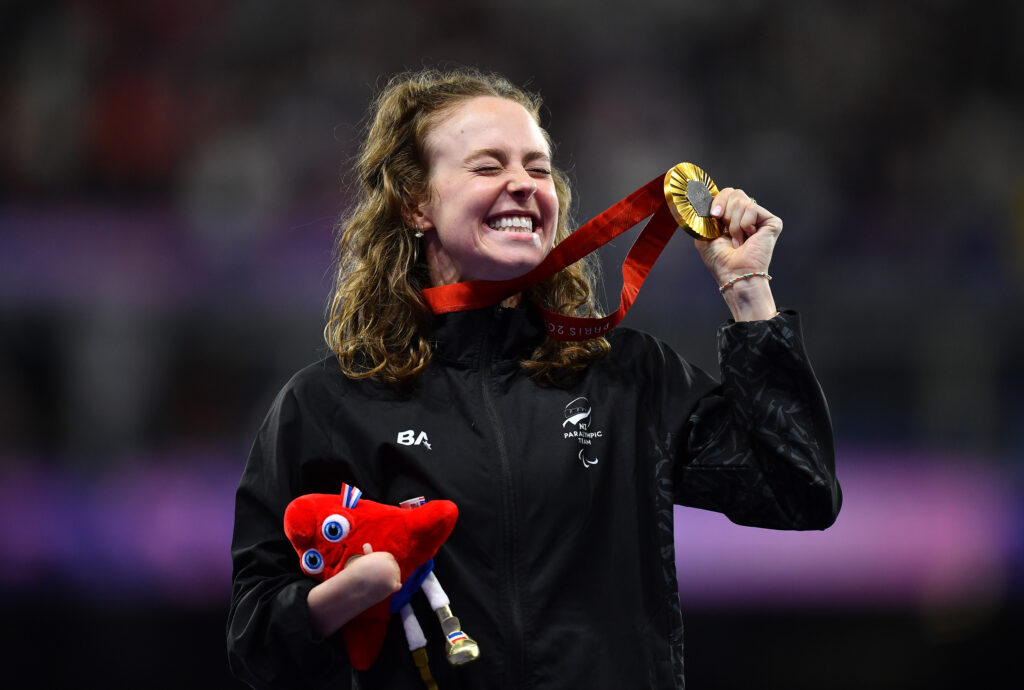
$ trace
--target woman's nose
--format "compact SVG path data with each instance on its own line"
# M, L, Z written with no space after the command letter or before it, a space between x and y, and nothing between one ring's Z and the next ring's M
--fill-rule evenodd
M513 173L508 184L508 189L510 193L517 197L530 198L535 194L538 188L536 180L524 169Z

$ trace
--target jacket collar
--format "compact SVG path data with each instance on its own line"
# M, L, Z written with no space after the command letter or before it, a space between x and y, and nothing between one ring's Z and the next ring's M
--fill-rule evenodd
M528 357L545 336L543 322L532 308L507 308L496 305L481 309L443 314L435 317L434 328L430 336L436 357L444 361L469 365L479 364L482 357L487 356L492 362L518 362Z

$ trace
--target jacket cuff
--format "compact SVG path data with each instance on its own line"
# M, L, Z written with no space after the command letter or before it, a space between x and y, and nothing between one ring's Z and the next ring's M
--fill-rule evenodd
M730 319L718 329L717 336L720 367L724 369L727 363L735 365L742 361L754 362L770 356L777 364L779 356L793 364L806 362L806 356L804 352L801 321L798 312L791 310L784 310L771 319L756 321L737 322Z
M318 637L313 633L312 623L307 601L308 593L317 583L311 579L303 579L287 584L278 594L281 630L290 637L300 637L310 641L320 641Z

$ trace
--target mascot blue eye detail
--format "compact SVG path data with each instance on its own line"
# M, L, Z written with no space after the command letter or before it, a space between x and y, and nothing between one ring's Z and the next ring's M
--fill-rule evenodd
M324 567L324 560L318 549L309 549L302 554L301 563L302 569L307 573L311 575L316 575L323 571Z
M322 533L325 539L331 542L338 542L345 538L350 532L350 524L346 518L338 514L333 514L324 519L322 529Z

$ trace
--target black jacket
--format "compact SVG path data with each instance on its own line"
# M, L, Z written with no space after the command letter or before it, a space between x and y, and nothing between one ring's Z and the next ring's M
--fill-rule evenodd
M657 339L625 328L611 331L612 354L592 365L571 390L538 387L517 364L542 338L542 327L527 310L490 308L437 318L435 359L411 391L345 377L332 357L300 371L281 391L259 432L236 495L233 592L227 632L230 664L236 675L257 687L345 687L351 673L340 639L319 640L312 633L305 596L314 583L301 573L297 557L282 532L282 513L290 500L301 493L337 493L343 480L362 489L366 498L392 504L414 496L451 499L461 510L457 526L435 560L436 573L466 631L481 646L480 660L455 670L445 662L441 631L422 594L414 597L414 607L427 637L432 670L440 688L682 688L682 629L675 572L672 502L722 512L736 523L783 529L823 529L833 523L841 504L827 407L802 346L798 316L786 312L767 322L729 323L719 331L722 384L687 363ZM352 685L361 688L423 688L395 615L380 659Z

